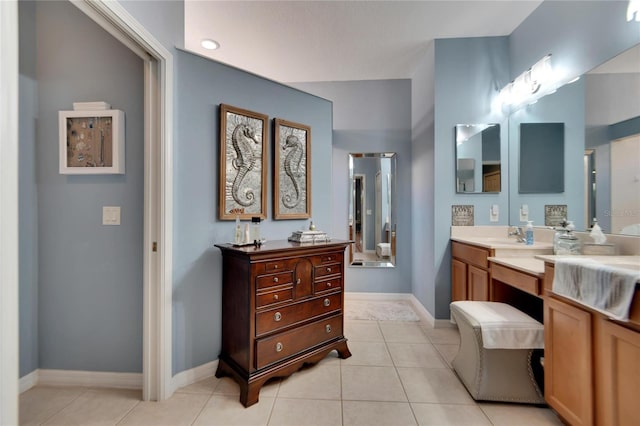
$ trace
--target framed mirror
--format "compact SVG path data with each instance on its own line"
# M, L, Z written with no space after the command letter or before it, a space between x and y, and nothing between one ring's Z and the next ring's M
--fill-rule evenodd
M500 192L501 188L500 132L500 124L460 124L455 126L456 160L456 193L493 193Z
M350 194L348 218L348 231L349 239L353 241L349 251L350 265L354 267L395 267L396 261L396 196L395 192L396 158L396 153L349 153L349 170Z

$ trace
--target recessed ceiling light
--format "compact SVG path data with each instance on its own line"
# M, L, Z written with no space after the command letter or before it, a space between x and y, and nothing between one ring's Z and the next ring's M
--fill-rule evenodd
M209 39L203 39L201 42L201 46L206 49L211 50L215 50L219 48L220 47L219 43L213 40Z

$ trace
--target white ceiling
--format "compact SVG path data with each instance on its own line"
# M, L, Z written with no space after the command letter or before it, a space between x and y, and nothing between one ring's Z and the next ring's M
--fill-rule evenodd
M455 1L219 1L185 0L185 49L273 80L290 83L301 82L365 80L410 78L419 59L435 38L495 36L508 35L542 2L525 0L511 1ZM210 38L220 42L221 48L215 51L208 51L199 46L203 38Z

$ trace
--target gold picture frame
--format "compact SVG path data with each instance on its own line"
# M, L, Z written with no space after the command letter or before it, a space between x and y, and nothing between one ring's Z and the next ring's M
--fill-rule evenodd
M274 202L274 219L278 220L285 219L306 219L311 217L311 128L306 125L277 118L274 121Z
M219 220L247 219L254 217L266 218L267 151L268 117L263 114L227 105L220 104L220 156L219 179Z

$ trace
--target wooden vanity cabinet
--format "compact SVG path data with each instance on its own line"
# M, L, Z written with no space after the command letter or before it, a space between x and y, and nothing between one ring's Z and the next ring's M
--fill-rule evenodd
M638 396L640 392L640 308L640 290L636 289L628 323L624 323L612 320L600 313L551 293L554 269L553 264L546 263L545 268L544 326L545 340L545 399L565 421L572 425L638 425Z
M452 301L464 300L489 301L489 261L486 259L492 255L491 250L478 247L454 241L452 241Z
M229 376L241 385L240 401L246 407L258 402L260 388L268 379L291 375L305 364L318 362L334 349L342 359L351 356L343 333L344 279L344 252L349 241L334 241L326 243L302 244L285 241L271 241L260 247L235 247L229 244L215 245L221 250L223 259L222 316L222 345L216 377Z

